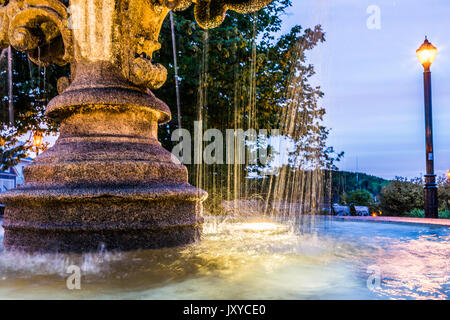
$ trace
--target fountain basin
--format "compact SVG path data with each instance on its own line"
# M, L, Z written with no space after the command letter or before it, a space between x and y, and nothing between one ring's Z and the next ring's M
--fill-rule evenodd
M17 299L39 298L44 299L287 299L450 299L450 230L447 226L435 225L355 221L351 221L326 217L303 217L297 223L264 217L242 218L215 218L207 217L203 227L204 240L191 245L173 248L124 252L113 252L103 249L95 253L75 254L32 254L1 250L0 255L0 298ZM81 290L70 290L66 288L67 268L72 264L81 267ZM379 268L380 286L371 286L370 282Z

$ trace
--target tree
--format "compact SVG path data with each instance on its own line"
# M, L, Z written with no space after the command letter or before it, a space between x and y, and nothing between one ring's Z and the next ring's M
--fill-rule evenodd
M308 30L296 25L285 35L275 39L275 34L281 30L281 16L291 4L291 0L276 0L264 9L254 14L243 15L230 12L222 25L214 30L204 30L198 27L194 19L192 9L174 14L178 55L178 76L181 99L182 127L192 133L194 120L202 120L203 128L215 128L223 132L227 129L266 129L271 133L275 128L290 139L294 147L289 154L289 163L281 170L277 179L267 178L263 182L248 178L252 173L256 176L260 175L261 165L252 166L247 163L243 165L188 165L191 183L204 188L209 192L234 198L243 195L249 196L256 189L269 191L286 176L293 184L299 181L300 172L322 168L335 168L334 163L342 154L338 155L325 143L329 130L320 124L325 111L319 102L323 95L321 88L310 85L310 78L314 76L314 67L307 63L306 52L325 41L325 35L320 26ZM174 144L170 139L171 132L177 128L176 101L172 51L170 22L166 21L161 28L160 41L164 46L155 54L155 60L168 67L168 82L154 94L170 105L173 115L173 120L160 128L160 140L166 149L171 150ZM258 141L258 148L266 148Z
M396 177L397 178L385 187L383 187L380 198L380 205L384 213L388 215L401 216L405 216L406 214L414 209L423 209L424 205L424 197L423 184L421 179L415 179L408 181L406 178Z
M349 193L355 190L360 190L358 189L366 190L372 194L376 199L381 192L382 188L390 183L390 181L382 178L362 173L349 172L345 171L333 171L331 173L332 177L331 190L333 202L337 202L340 201L340 197L345 193Z
M348 194L344 193L341 201L345 204L347 205L366 206L370 206L374 204L374 200L372 194L369 192L365 190L357 190L353 191Z
M270 104L284 95L283 83L279 82L280 77L269 77L282 72L285 80L290 70L287 66L274 68L266 64L269 55L279 62L283 54L275 51L273 32L281 31L281 21L280 17L291 4L289 0L276 0L266 8L254 14L245 15L229 12L223 24L217 28L210 30L202 30L195 21L192 8L175 14L175 23L179 68L178 72L181 98L183 127L192 132L194 120L201 118L206 126L219 129L232 128L255 108L255 99L261 101L256 118L261 124L274 124L274 113L280 108ZM170 134L177 125L175 91L170 21L165 20L160 35L160 42L164 45L155 54L154 60L166 66L169 71L167 84L154 93L170 106L173 114L172 121L161 128L160 139L165 147L170 150L172 146ZM248 121L241 121L244 128L248 127ZM272 117L272 121L267 120Z

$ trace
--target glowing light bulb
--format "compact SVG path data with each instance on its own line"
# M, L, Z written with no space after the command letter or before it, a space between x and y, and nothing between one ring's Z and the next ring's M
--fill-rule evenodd
M437 55L437 48L432 45L426 38L424 42L421 46L416 52L418 59L425 69L429 69L431 65L435 59Z
M33 136L33 146L38 148L42 145L43 137L42 133L38 132L36 132Z

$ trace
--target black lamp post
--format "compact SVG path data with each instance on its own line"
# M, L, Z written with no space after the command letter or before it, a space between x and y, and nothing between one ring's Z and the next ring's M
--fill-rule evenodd
M434 172L434 159L433 144L432 121L432 104L431 81L431 73L430 68L437 54L437 48L435 47L425 38L425 40L421 47L416 52L418 58L424 68L424 80L425 102L425 115L426 137L426 169L424 193L425 207L425 218L438 218L438 193L436 181L436 176Z

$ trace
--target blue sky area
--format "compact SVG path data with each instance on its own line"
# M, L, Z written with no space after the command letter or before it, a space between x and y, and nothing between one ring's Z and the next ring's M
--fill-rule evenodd
M436 168L438 174L446 173L450 166L450 0L382 0L293 0L293 6L284 20L283 32L288 32L296 23L308 28L320 23L326 33L327 41L310 53L310 60L316 67L317 74L314 81L324 89L325 97L322 102L327 111L325 124L333 129L329 139L329 144L346 153L345 158L338 166L343 170L355 171L357 164L359 171L387 178L398 176L415 177L425 172L425 150L422 66L418 62L415 51L424 40L425 35L440 50L432 68L434 132ZM367 28L368 6L377 5L380 10L380 29Z

